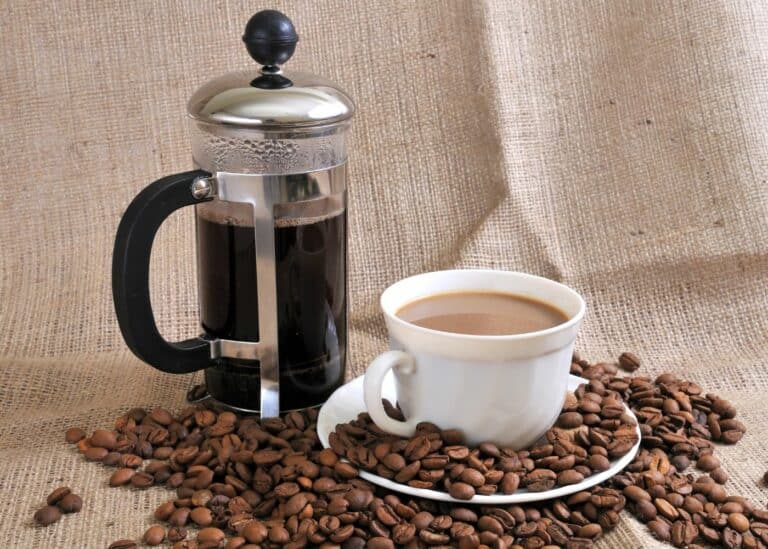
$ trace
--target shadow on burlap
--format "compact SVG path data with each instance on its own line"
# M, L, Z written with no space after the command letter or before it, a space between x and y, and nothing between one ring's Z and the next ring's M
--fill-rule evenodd
M111 247L119 217L131 198L152 179L190 168L184 113L186 97L209 76L250 66L239 39L245 20L258 9L277 6L295 18L302 39L291 67L323 74L341 83L358 102L350 188L351 374L361 374L366 363L386 346L376 298L385 286L407 274L453 266L524 270L561 280L585 294L590 310L577 346L588 359L609 359L628 348L639 352L647 375L670 369L735 402L750 432L738 446L717 449L731 477L727 488L764 506L768 490L759 480L768 467L765 393L768 388L768 87L768 6L759 1L682 3L625 0L579 2L286 2L103 1L67 0L56 3L8 0L0 25L3 83L0 87L0 164L5 175L0 196L0 484L0 544L4 547L104 547L116 538L141 536L155 506L169 496L162 488L143 492L108 489L104 467L85 463L62 440L67 426L109 426L116 415L136 405L180 407L191 378L158 373L126 353L114 319L110 293ZM153 302L165 336L177 339L197 332L192 214L182 211L163 226L152 260ZM65 482L85 496L85 509L44 530L31 526L31 515L52 488ZM619 529L603 539L600 547L652 547L656 544L626 512Z

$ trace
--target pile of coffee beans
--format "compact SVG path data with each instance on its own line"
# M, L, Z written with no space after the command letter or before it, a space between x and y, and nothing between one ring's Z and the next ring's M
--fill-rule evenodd
M62 486L57 488L48 495L46 499L46 505L37 510L34 515L34 520L38 525L47 526L56 522L60 519L63 513L77 513L82 509L83 501L80 496L72 492L70 487Z
M289 413L282 417L262 420L197 404L175 415L164 409L132 409L117 419L113 430L97 430L89 436L73 428L65 436L88 459L116 468L108 480L111 486L140 490L160 484L175 492L175 497L159 506L153 515L158 523L147 530L140 541L149 545L171 543L175 549L281 547L406 548L450 546L463 548L504 547L515 549L590 548L596 539L617 526L622 509L628 508L660 540L691 549L710 542L732 548L766 548L768 541L768 512L724 491L727 476L713 453L713 441L736 443L744 431L729 403L667 373L655 379L618 376L618 366L635 371L641 361L625 352L617 363L591 364L575 356L572 371L589 379L568 401L546 444L524 453L512 453L488 444L469 449L460 443L460 435L425 424L414 438L377 449L366 426L341 427L333 448L322 449L316 433L317 410ZM358 477L360 467L397 474L409 467L418 469L412 479L455 490L455 484L467 484L475 493L512 492L517 488L545 489L605 468L607 460L631 449L630 424L619 405L629 403L639 420L643 447L627 470L603 485L562 498L533 504L494 506L451 504L401 496L371 485ZM131 549L139 545L134 539L115 541L112 549ZM705 473L697 476L687 468L692 462Z
M546 433L546 441L522 451L499 447L491 442L482 443L474 449L463 444L463 434L455 430L442 430L434 424L420 423L413 438L407 439L388 434L380 429L365 412L355 420L338 426L328 439L335 452L360 468L415 488L444 490L457 499L470 501L475 495L512 494L522 487L531 492L547 491L557 486L578 484L591 475L609 469L611 460L619 458L631 450L639 439L635 419L628 413L620 396L603 388L596 392L582 385L574 393L569 393L554 427ZM403 420L402 412L384 400L385 411L394 419Z
M630 405L640 422L642 449L625 472L611 479L609 485L621 490L629 509L640 521L646 523L653 537L678 547L698 548L700 544L724 546L730 549L768 548L768 511L756 507L740 496L728 495L724 486L729 477L714 454L714 442L736 444L747 430L736 418L736 410L730 403L714 394L706 393L695 383L678 379L674 374L665 373L652 380L646 377L617 377L615 365L604 363L592 364L575 357L571 372L591 379L587 387L592 390L616 391ZM691 464L704 473L696 475L688 470ZM640 365L635 356L630 362ZM620 367L629 367L619 359Z

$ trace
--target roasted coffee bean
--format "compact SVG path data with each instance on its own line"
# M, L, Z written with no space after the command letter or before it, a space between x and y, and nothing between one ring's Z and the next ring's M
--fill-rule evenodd
M101 462L106 466L114 467L118 465L121 457L120 453L116 451L110 451Z
M257 544L261 544L267 539L269 532L267 527L262 523L258 521L249 522L242 531L242 536L250 543Z
M640 359L636 355L630 352L625 352L620 355L618 360L621 367L628 372L634 372L641 366Z
M116 435L111 431L103 429L96 429L90 438L90 442L92 446L111 450L115 448L117 444Z
M565 412L560 415L557 420L557 426L567 429L575 428L581 426L583 422L583 417L580 413L576 412Z
M55 506L48 505L35 512L34 519L36 523L43 526L47 526L57 521L61 518L61 512L59 508Z
M431 448L430 442L426 436L419 436L410 440L404 450L404 457L410 461L416 461L422 459L430 452Z
M503 494L512 494L518 489L520 482L520 477L516 473L512 472L506 472L503 477L500 484L500 489Z
M539 492L549 490L554 486L557 475L553 471L546 469L535 469L526 475L524 479L525 487L532 492Z
M352 479L358 477L358 470L350 464L343 462L339 462L334 466L334 470L337 475L343 479Z
M122 486L131 482L132 477L136 474L135 470L131 468L123 468L115 471L111 476L109 480L109 485L113 487Z
M127 539L123 539L111 543L107 549L138 549L138 545L135 541Z
M475 494L475 488L471 485L465 482L453 482L450 484L449 493L451 497L462 500L469 500L473 498Z
M151 487L154 483L154 477L150 474L143 471L136 472L131 469L125 469L133 473L130 479L130 484L134 487L140 489L145 489Z
M225 533L218 528L212 527L202 528L198 533L197 538L198 543L205 544L215 544L214 547L218 547L225 538Z
M737 531L727 526L722 533L722 544L728 549L738 549L742 547L743 542L743 538L741 534Z
M176 509L176 507L173 501L169 501L162 504L155 510L154 515L155 518L160 521L167 521Z
M405 545L411 542L416 537L417 531L416 526L410 523L403 522L395 525L392 530L392 541L399 545Z
M84 452L85 458L89 461L103 461L108 454L109 450L99 447L91 446Z
M167 522L173 526L182 527L187 524L190 512L190 509L183 507L181 507L172 512Z
M166 536L168 541L172 543L178 542L186 539L188 534L186 529L180 526L174 526L168 529Z
M208 508L204 507L196 507L190 511L189 515L189 519L197 525L203 527L211 525L213 521L213 516L211 512Z
M558 486L564 486L569 485L576 484L584 480L584 475L573 469L569 469L561 472L557 475L556 482Z
M162 408L155 408L150 412L149 417L151 420L160 425L166 426L170 425L173 421L173 417L171 413L166 410Z
M418 473L421 468L421 461L414 461L407 466L402 469L395 475L394 480L401 483L406 483L412 480Z
M698 528L692 522L688 521L679 520L673 523L671 531L671 542L677 547L690 547L690 544L695 540L698 535Z
M708 472L712 471L720 466L720 461L712 454L701 456L696 463L696 467L703 471Z
M667 522L660 520L654 520L646 524L654 537L662 541L666 541L667 542L671 540L671 526Z
M54 489L47 497L45 502L49 505L55 505L66 496L71 493L71 488L64 486Z
M152 546L156 546L162 544L165 539L165 529L161 526L155 525L146 530L142 538L143 542L147 545Z
M739 512L729 514L727 521L729 526L735 530L740 533L744 533L748 530L750 525L748 520L746 516Z
M65 441L71 444L75 444L82 440L86 437L85 431L79 428L69 428L65 433Z
M81 497L77 494L69 493L59 500L57 504L60 510L65 513L76 513L81 510L83 505L83 501Z

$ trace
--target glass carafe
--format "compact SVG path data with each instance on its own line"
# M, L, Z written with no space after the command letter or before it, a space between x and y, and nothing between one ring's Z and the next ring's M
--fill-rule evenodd
M208 392L216 401L234 408L260 412L263 417L320 404L344 381L347 335L347 245L346 184L347 140L354 107L349 97L331 82L309 74L285 72L279 67L292 55L298 38L288 18L269 9L250 19L243 38L252 56L262 65L261 69L227 74L209 81L192 96L188 104L193 158L196 170L163 178L145 188L129 206L118 229L113 262L113 291L119 324L127 344L140 359L165 372L184 373L204 369ZM149 256L156 231L170 213L186 205L195 205L201 336L177 343L166 342L158 333L149 301L148 278Z

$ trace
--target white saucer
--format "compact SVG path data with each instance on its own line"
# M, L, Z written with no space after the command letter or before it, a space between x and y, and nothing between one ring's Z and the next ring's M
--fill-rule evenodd
M590 476L578 484L558 487L542 492L529 492L523 488L510 495L497 494L491 495L476 495L470 500L459 500L442 491L416 488L390 480L366 471L360 470L360 476L369 482L394 491L418 497L447 502L483 504L512 504L545 500L565 496L585 489L603 482L619 473L632 461L640 446L640 431L637 427L638 442L626 455L612 462L608 470ZM336 425L356 419L359 413L366 410L363 394L363 375L336 390L321 408L317 423L317 429L320 440L324 447L329 447L329 434L334 430ZM389 371L382 388L382 395L393 403L397 401L393 374ZM568 388L571 392L587 380L571 375L569 381ZM635 417L631 410L627 407L628 414Z

